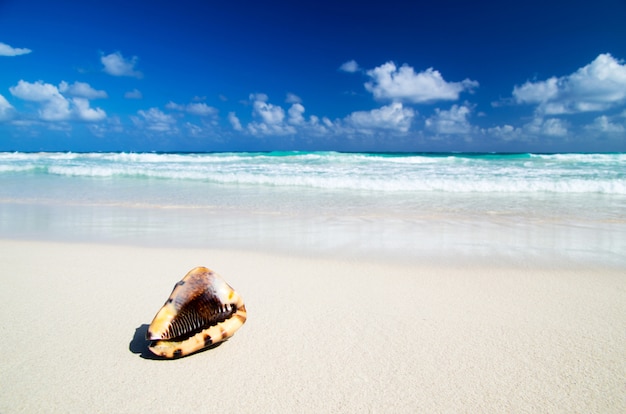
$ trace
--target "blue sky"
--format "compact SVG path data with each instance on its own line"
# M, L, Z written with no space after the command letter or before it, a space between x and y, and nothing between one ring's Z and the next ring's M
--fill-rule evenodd
M622 0L575 1L475 2L453 1L413 2L389 0L377 4L354 1L151 1L70 1L0 0L0 150L146 151L295 150L384 151L510 151L517 152L626 151L626 2Z

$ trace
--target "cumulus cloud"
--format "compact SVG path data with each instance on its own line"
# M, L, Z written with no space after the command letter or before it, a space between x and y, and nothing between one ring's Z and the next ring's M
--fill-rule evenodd
M196 115L203 116L216 115L218 111L216 108L210 106L205 103L191 103L186 106L186 112Z
M512 126L507 124L506 125L493 127L486 130L487 133L501 139L505 141L510 141L519 139L523 136L523 132L521 128ZM485 130L482 131L485 132Z
M203 128L197 125L193 124L189 122L184 123L184 127L187 131L190 136L198 137L204 135L205 131Z
M14 107L8 102L4 96L0 94L0 121L4 121L10 119L12 116L14 112Z
M557 97L559 92L558 80L555 76L545 81L533 82L528 81L521 86L514 86L513 95L517 103L539 103L551 100Z
M184 105L179 104L172 102L174 101L169 101L165 106L167 109L180 111L184 111L185 108Z
M152 131L165 133L174 132L177 130L176 125L176 119L171 115L165 113L158 109L153 107L145 111L140 109L138 112L139 117L133 117L132 120L138 126Z
M81 120L91 122L100 121L106 118L106 114L105 111L99 108L91 108L88 100L84 98L77 97L72 99L75 115Z
M435 109L435 114L427 119L426 119L425 124L427 128L441 134L466 134L471 132L471 126L467 118L471 112L471 108L466 105L457 105L455 104L448 110Z
M243 129L242 125L239 119L234 112L229 112L228 116L228 120L235 131L242 131Z
M64 81L62 81L59 86L59 91L64 94L72 96L85 98L90 99L107 98L108 96L106 92L102 90L97 90L91 87L88 83L80 82L75 82L71 85Z
M360 68L358 64L355 60L351 60L342 64L339 68L339 70L345 72L352 73L356 72L360 70Z
M286 98L285 102L290 103L301 103L302 101L300 97L292 93L288 93L286 97Z
M91 123L87 124L87 127L93 135L103 138L110 134L114 134L118 135L124 133L125 129L123 124L119 117L114 115L106 118L103 122L95 123Z
M267 95L263 94L251 94L253 121L243 126L234 112L228 113L228 120L236 131L243 131L256 136L279 136L299 134L303 136L338 136L358 134L374 135L378 133L385 134L404 134L410 129L413 119L417 113L414 109L406 107L400 102L394 102L388 105L368 111L356 111L343 118L332 121L326 117L320 117L313 115L305 117L306 108L299 102L294 102L287 109L269 102Z
M559 77L552 77L546 80L533 82L529 81L520 86L515 86L513 90L513 97L516 102L522 104L537 104L537 113L547 115L570 114L593 111L603 111L626 101L626 64L614 58L609 54L601 54L590 63L570 75Z
M555 118L551 118L544 121L542 128L542 133L546 135L563 137L563 136L567 135L568 131L566 122L560 119Z
M41 103L41 107L39 110L39 115L42 120L49 121L59 121L71 119L70 103L60 92L56 86L40 81L32 83L20 80L16 86L9 88L10 92L19 99Z
M27 82L21 79L16 86L9 88L10 92L15 96L21 99L31 101L40 102L44 102L56 97L62 97L57 87L51 84L45 83L42 81L38 81L34 83Z
M0 42L0 56L16 56L21 55L28 54L32 52L30 49L26 48L16 48L12 47L9 45L2 42Z
M330 132L337 129L336 124L332 122L329 118L325 117L320 118L314 115L311 115L307 126L309 132L315 135L326 135Z
M315 117L311 117L311 121L307 121L304 116L305 108L300 102L301 99L292 94L288 95L288 101L293 102L287 111L280 106L269 103L267 95L263 94L253 94L249 96L252 101L252 115L255 120L247 125L247 131L253 135L292 135L305 130L316 133L319 131L318 125L319 119ZM241 124L233 112L232 117L229 113L229 120L234 129L240 128Z
M252 93L254 94L250 94L249 97L250 101L258 101L267 102L269 99L268 95L267 95L263 93Z
M552 118L544 119L541 117L537 117L523 127L531 134L536 135L543 135L555 137L563 137L567 135L568 131L568 124L566 121L556 118Z
M467 79L460 82L447 82L438 71L430 68L417 74L413 68L405 64L399 68L392 62L388 62L365 73L372 79L365 84L365 88L374 95L376 99L418 103L425 103L443 100L457 100L461 92L478 87L478 82Z
M32 83L20 80L16 86L9 88L10 92L17 98L28 101L37 102L41 105L38 113L41 120L48 121L64 121L75 119L91 122L95 121L99 121L106 118L106 112L99 108L90 108L89 101L84 97L77 96L70 101L62 94L60 89L53 85L39 81ZM61 82L61 88L65 91L69 91L70 87L66 82Z
M124 95L125 98L128 99L142 99L143 97L142 93L138 89L134 89L131 91L127 91Z
M166 105L166 109L181 111L200 116L205 116L216 115L218 111L216 108L210 106L205 103L192 103L184 105L175 103L171 101Z
M480 130L483 133L505 141L511 141L515 140L524 141L537 141L538 139L553 138L563 138L572 134L570 130L571 126L569 122L558 118L548 118L546 119L541 116L536 116L531 121L524 124L519 127L515 127L507 124L499 126L483 129ZM583 127L589 131L598 132L611 132L607 128L619 127L620 125L610 123L606 117L598 117L594 123Z
M260 96L265 100L257 99L253 102L253 114L261 119L263 123L267 124L274 125L282 123L285 118L285 112L283 108L279 106L266 102L266 96Z
M612 133L624 133L626 130L625 126L621 124L612 122L607 116L603 115L594 119L593 123L584 127L588 130L611 134Z
M277 136L288 135L292 135L296 133L296 129L292 126L283 124L284 123L269 124L261 122L252 122L247 125L248 131L253 135Z
M142 72L135 70L135 66L138 61L138 57L134 56L129 59L125 59L120 52L115 52L108 55L101 56L101 62L104 66L103 70L104 72L113 76L124 76L140 78L143 76Z
M299 103L295 103L289 108L288 113L289 117L288 118L288 123L296 125L301 125L305 123L305 120L303 114L306 111L303 105Z
M412 120L415 115L415 111L410 108L405 108L401 102L394 102L392 104L368 111L357 111L352 113L345 118L345 121L348 126L352 127L361 132L373 132L373 130L394 130L398 132L407 132L411 125Z
M51 96L49 100L45 103L39 111L40 117L42 120L49 121L62 121L69 120L72 114L69 103L64 97L60 96Z

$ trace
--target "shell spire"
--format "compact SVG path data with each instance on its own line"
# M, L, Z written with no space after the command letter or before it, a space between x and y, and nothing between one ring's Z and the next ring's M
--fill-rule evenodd
M243 300L218 274L205 267L198 267L193 269L180 281L176 284L170 296L156 315L149 327L145 338L150 341L149 349L156 355L167 358L177 358L191 354L209 346L225 340L232 336L246 321L247 313Z

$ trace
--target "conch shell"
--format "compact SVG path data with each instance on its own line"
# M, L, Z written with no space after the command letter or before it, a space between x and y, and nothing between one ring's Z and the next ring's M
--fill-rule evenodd
M188 355L207 347L225 340L233 335L246 321L247 314L243 299L216 273L205 267L198 267L193 269L180 281L176 284L170 296L156 315L149 327L145 338L150 341L149 350L156 355L167 358L176 358Z

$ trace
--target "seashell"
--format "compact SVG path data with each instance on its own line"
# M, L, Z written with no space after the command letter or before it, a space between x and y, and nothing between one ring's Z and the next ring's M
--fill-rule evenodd
M180 281L176 284L170 296L156 315L149 327L145 338L150 341L149 350L156 355L167 358L176 358L188 355L207 347L225 340L233 335L246 321L247 314L243 299L216 273L205 267L198 267L193 269Z

